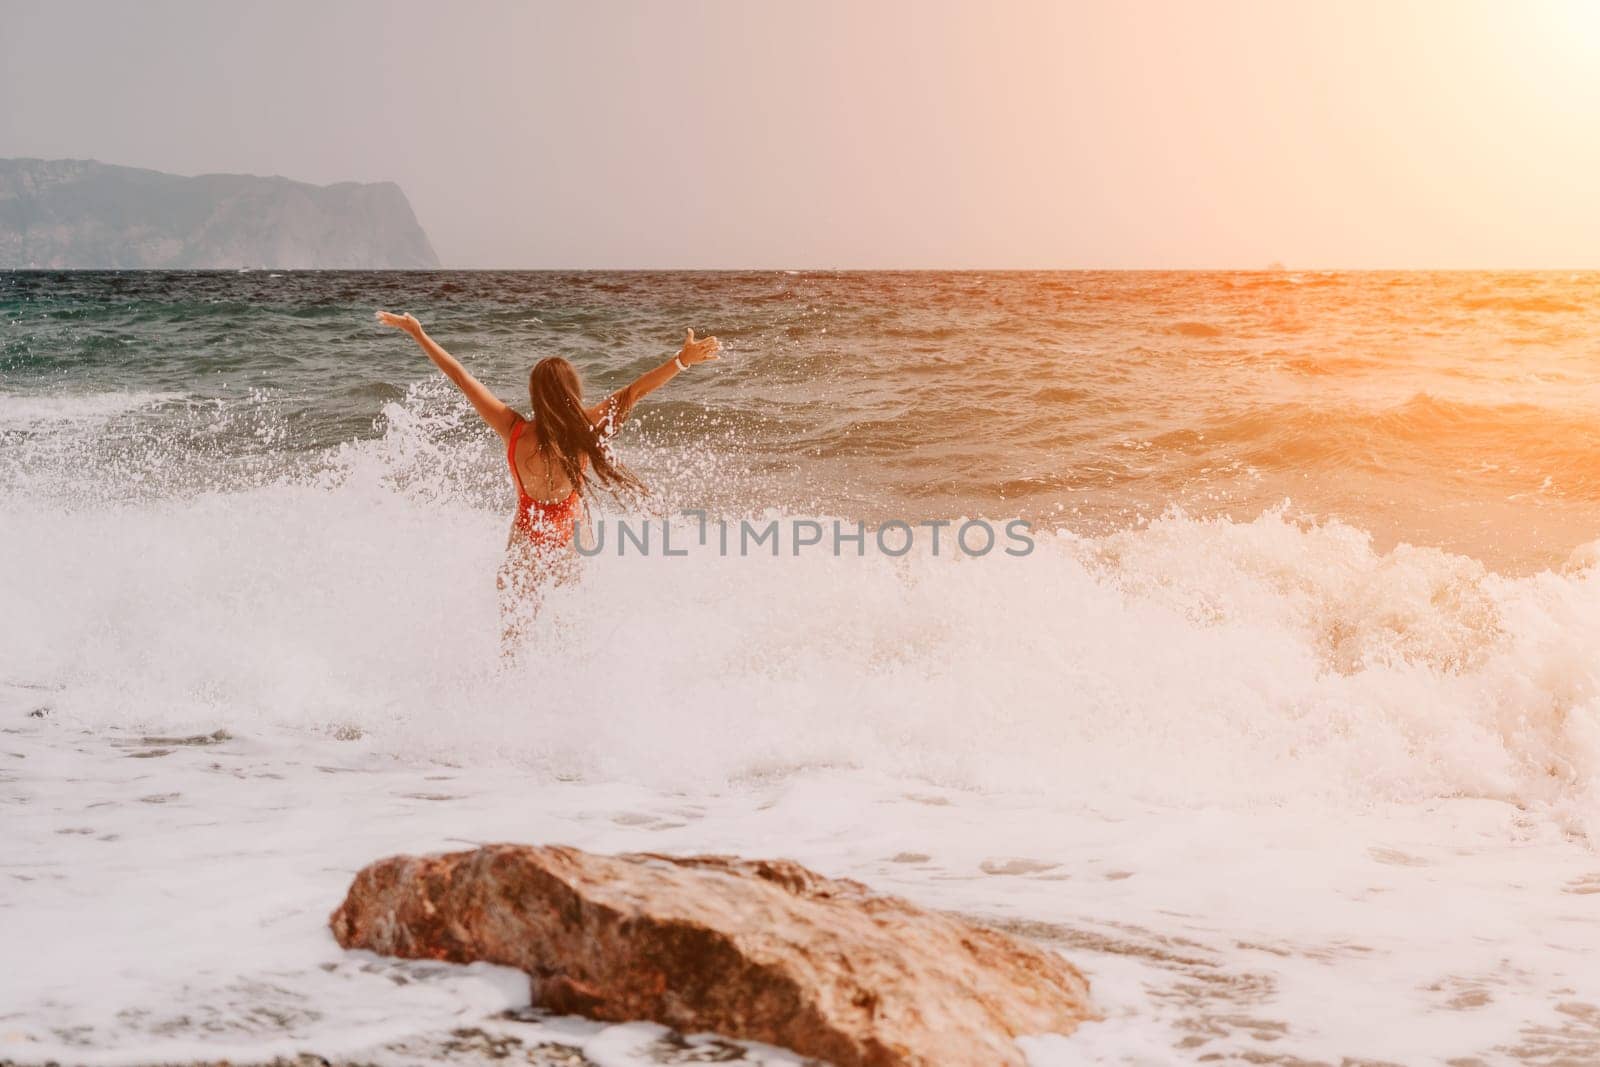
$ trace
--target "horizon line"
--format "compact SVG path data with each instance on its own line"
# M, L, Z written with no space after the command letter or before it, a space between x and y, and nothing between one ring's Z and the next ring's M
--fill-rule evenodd
M840 274L897 273L993 274L1138 273L1196 274L1211 273L1250 274L1461 273L1600 273L1599 264L1592 266L1474 266L1470 267L1390 266L1331 267L1325 266L1230 267L1226 266L1182 267L943 267L695 267L523 266L331 267L254 266L246 267L78 267L0 266L0 273L252 273L265 271L307 273L608 273Z

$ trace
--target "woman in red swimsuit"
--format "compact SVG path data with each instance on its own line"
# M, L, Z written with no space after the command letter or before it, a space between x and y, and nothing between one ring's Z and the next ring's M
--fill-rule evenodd
M592 480L612 489L643 489L636 477L611 457L606 443L643 397L666 383L687 366L718 358L720 344L714 336L697 340L691 328L678 355L592 406L583 405L581 383L573 365L561 357L544 358L532 368L529 384L531 419L524 419L467 372L459 362L427 335L413 315L377 312L378 321L408 334L463 393L483 419L504 441L518 504L499 581L507 639L515 637L518 623L536 604L536 594L547 580L563 576L573 557L569 550L585 489Z

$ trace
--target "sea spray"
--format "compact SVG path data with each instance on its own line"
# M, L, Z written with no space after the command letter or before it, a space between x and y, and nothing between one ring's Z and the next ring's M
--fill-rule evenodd
M1169 514L1139 529L1095 538L1058 530L1026 557L795 555L600 556L584 562L580 581L551 591L515 667L499 667L494 582L507 516L374 462L389 438L343 451L343 479L68 509L14 500L0 519L0 600L25 607L0 619L0 678L55 687L57 715L82 726L180 732L225 727L238 733L353 729L382 750L690 788L821 765L861 768L979 790L1027 789L1088 802L1108 789L1173 804L1256 803L1314 795L1342 804L1468 795L1546 807L1585 826L1594 816L1600 591L1595 570L1507 578L1452 553L1403 546L1381 553L1359 529L1268 512L1247 523ZM405 472L415 460L404 446L391 456Z
M307 1050L390 1063L439 1058L464 1023L582 1046L595 1062L650 1063L653 1034L486 1017L524 1001L524 978L342 956L324 924L353 871L378 856L505 840L567 842L593 850L777 854L1043 939L1085 968L1109 1020L1067 1041L1032 1041L1038 1064L1154 1058L1497 1062L1546 1054L1594 1061L1596 781L1600 383L1591 354L1597 276L1451 274L857 275L789 274L0 275L0 775L9 877L0 880L0 923L21 966L0 975L4 1056L27 1062L251 1061ZM594 517L660 526L697 507L721 521L871 528L972 518L1033 523L1032 554L832 553L598 557L548 594L523 643L503 658L494 584L512 508L503 448L415 353L367 325L373 306L407 307L511 403L538 355L569 354L597 396L657 362L688 319L736 342L729 360L685 375L643 407L617 447L653 490L640 500L591 499Z

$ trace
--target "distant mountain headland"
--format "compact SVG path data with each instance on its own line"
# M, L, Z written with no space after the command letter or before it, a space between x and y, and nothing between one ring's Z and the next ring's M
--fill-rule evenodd
M215 174L186 177L88 160L0 159L0 269L236 269L243 268L437 269L438 259L400 187L392 182L314 185L279 177Z

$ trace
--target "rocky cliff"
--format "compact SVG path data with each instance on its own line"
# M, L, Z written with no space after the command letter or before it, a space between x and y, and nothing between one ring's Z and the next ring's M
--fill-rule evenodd
M439 262L403 191L392 182L313 185L278 177L215 174L186 177L83 160L0 159L0 269L27 268L86 269L233 269L244 268L436 269Z

